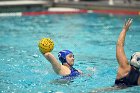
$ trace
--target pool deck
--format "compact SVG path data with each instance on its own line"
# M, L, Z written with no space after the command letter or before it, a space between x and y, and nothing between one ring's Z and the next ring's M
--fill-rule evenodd
M140 10L140 1L139 3L137 2L138 3L134 3L128 4L130 3L125 3L121 2L123 3L120 2L116 3L118 2L115 3L114 1L114 5L112 2L112 4L108 2L104 1L96 1L88 2L84 2L80 1L82 2L58 2L53 5L56 7L69 7L74 8L89 9L118 9L133 10Z
M80 1L82 2L58 2L54 4L54 7L67 7L82 9L91 10L92 12L101 13L105 13L120 14L129 14L136 15L140 15L140 1L138 2L125 3L122 1L116 2L116 1L112 3L111 3L107 1L98 1L86 2Z
M140 1L128 3L129 2L125 3L122 0L113 2L103 1L92 1L88 2L82 1L77 2L73 1L58 2L46 1L37 1L33 0L27 1L29 0L25 0L21 1L0 1L0 13L18 12L34 12L33 14L40 14L35 12L40 11L42 15L44 13L45 14L66 13L66 11L69 12L69 9L71 14L72 13L93 13L91 12L100 13L104 13L121 14L139 15L140 15ZM53 8L54 8L53 11L49 11ZM30 14L32 13L24 13L26 14ZM42 13L42 11L46 11L45 12ZM60 10L59 8L61 8L61 12ZM45 13L47 11L49 12ZM68 9L66 8L70 8ZM71 11L70 9L71 8Z
M31 1L0 1L0 6L8 6L21 5L39 5L42 4L40 5L48 3L47 1L33 1L29 0Z
M37 1L33 0L27 1L29 0L26 0L22 1L0 1L0 13L5 13L18 12L22 12L37 11L46 10L47 8L52 6L51 2L43 1Z

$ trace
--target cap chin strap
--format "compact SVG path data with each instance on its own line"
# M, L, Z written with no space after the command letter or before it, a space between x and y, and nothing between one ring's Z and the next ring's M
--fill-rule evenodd
M71 67L72 67L68 62L67 64Z
M140 69L140 61L136 61L138 60L136 58L132 58L130 62L131 65L139 69Z
M64 62L67 63L68 66L72 67L68 62Z

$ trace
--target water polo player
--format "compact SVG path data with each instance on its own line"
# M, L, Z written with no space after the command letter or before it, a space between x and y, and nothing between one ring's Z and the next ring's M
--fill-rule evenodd
M140 85L140 70L139 72L140 66L140 52L135 52L131 57L130 62L128 62L128 60L125 54L124 47L125 40L126 34L129 29L130 26L132 22L132 19L128 19L128 20L125 24L119 36L116 46L116 57L119 65L117 74L116 78L115 83L113 86L109 87L102 88L98 89L92 90L92 93L97 93L110 91L115 90L123 89L129 87Z
M133 86L140 85L140 70L139 72L140 66L140 52L138 52L134 53L131 57L130 62L128 62L128 60L125 54L124 48L124 44L127 31L128 31L130 26L132 22L132 19L129 19L125 24L119 36L116 47L116 57L119 65L117 74L115 82L115 86L120 88L124 88Z
M59 60L60 60L62 64L60 64L60 63L51 52L53 50L53 46L54 44L52 40L47 38L48 39L40 40L39 45L38 45L41 52L47 60L51 63L53 68L56 73L64 77L74 77L80 75L82 72L79 70L75 70L77 69L73 68L74 62L74 56L72 52L68 50L63 50L58 53Z

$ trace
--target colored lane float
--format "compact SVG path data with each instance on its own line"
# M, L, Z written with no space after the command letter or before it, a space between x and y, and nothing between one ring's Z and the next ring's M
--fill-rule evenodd
M33 16L44 15L59 14L69 14L84 13L94 13L107 14L122 15L140 15L140 11L133 11L119 10L114 10L116 11L112 10L90 10L78 9L74 9L72 8L68 10L66 9L68 8L51 8L46 11L40 11L26 12L21 12L7 13L0 13L0 16ZM59 10L61 9L61 11Z

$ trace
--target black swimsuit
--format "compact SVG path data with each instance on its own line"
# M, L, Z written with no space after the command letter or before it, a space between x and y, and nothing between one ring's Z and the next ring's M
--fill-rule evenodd
M138 85L138 79L140 75L140 73L139 69L134 68L136 67L131 66L131 69L129 73L127 73L129 74L124 77L120 79L116 79L115 82L115 86L117 86L121 88L126 87L130 87Z

